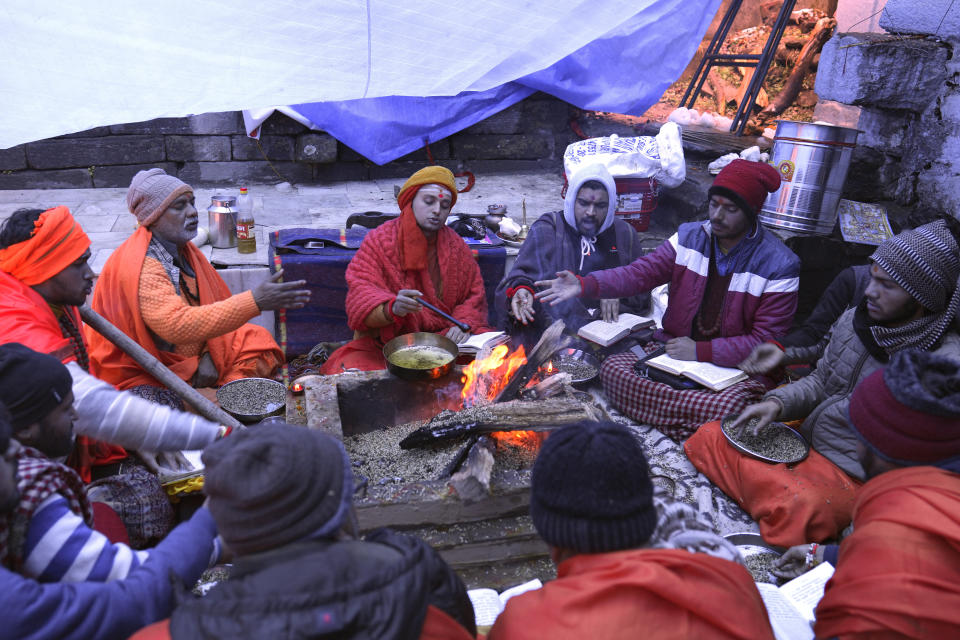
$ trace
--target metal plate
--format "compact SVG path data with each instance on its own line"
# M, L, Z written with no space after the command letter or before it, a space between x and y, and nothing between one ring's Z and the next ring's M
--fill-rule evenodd
M803 445L803 453L798 458L787 460L780 460L767 457L747 448L732 438L723 427L736 419L738 415L730 415L723 418L721 425L721 431L724 437L730 445L739 452L770 464L794 464L803 460L808 456L810 447L809 443L796 431L783 423L772 422L763 429L782 429L789 433L789 434Z

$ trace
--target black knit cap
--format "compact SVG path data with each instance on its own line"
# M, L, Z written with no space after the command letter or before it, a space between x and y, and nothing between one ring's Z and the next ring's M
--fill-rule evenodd
M0 402L4 403L12 416L11 425L14 432L41 420L60 405L72 390L72 379L68 370L61 361L52 356L34 351L18 343L0 344Z
M648 541L656 528L657 514L653 502L653 487L649 477L647 462L637 441L629 430L615 423L585 421L553 431L542 447L533 469L530 510L534 525L540 535L548 544L582 553L599 553L640 547Z
M209 508L224 539L230 548L240 555L273 549L299 540L335 536L343 525L352 502L353 487L350 463L341 443L320 431L281 423L260 425L231 435L208 446L201 457L205 467L204 491L209 498Z

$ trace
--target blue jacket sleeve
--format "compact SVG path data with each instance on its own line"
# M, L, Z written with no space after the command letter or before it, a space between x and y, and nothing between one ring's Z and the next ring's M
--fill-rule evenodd
M172 608L171 570L186 585L192 584L209 564L212 556L219 550L215 542L216 528L211 515L206 509L200 509L190 520L178 526L153 551L148 559L125 579L104 583L70 583L42 584L0 568L0 608L3 612L3 623L0 627L0 639L45 639L49 638L91 640L127 637L138 629L168 616Z

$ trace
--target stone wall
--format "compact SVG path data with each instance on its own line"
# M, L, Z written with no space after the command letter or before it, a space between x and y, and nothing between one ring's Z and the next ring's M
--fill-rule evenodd
M313 131L277 112L263 124L260 144L245 135L241 112L224 112L109 126L0 150L0 189L126 187L138 170L157 166L193 185L232 183L278 183L284 181L301 184L348 180L404 177L428 163L428 154L422 149L380 167L323 132ZM469 128L430 145L433 159L455 171L466 170L481 174L536 169L562 169L562 155L567 145L578 138L568 126L575 109L566 103L546 94L539 93Z
M844 197L867 201L889 200L908 208L909 216L905 223L914 224L944 213L957 216L960 209L960 61L960 7L949 0L889 0L879 23L889 34L839 33L824 46L816 81L816 92L820 98L862 107L857 128L862 131L848 176Z

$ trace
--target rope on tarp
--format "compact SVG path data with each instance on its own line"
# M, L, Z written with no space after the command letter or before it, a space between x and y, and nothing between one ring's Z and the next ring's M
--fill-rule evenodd
M458 188L458 193L465 193L470 191L475 184L476 180L474 173L466 170L460 172L454 173L454 177L467 177L467 185L463 189ZM424 148L426 152L429 164L434 165L438 164L433 155L427 138L424 138Z

